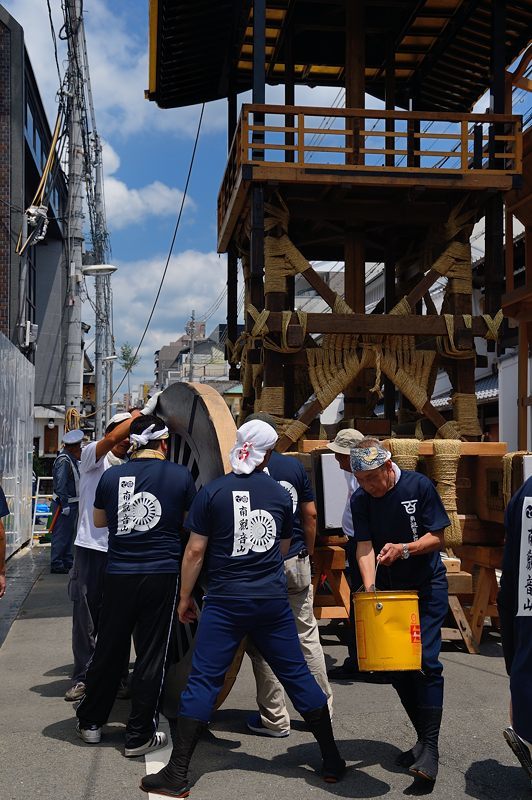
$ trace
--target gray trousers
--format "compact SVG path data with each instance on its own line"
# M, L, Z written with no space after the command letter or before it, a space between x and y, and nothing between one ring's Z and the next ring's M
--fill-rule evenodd
M73 683L84 682L88 665L93 656L98 629L103 592L103 585L107 561L107 553L89 548L74 546L74 563L70 573L68 589L69 598L73 603L72 647L74 659L74 663L72 679Z
M333 701L332 691L327 676L324 656L319 637L318 625L313 612L313 591L311 581L310 558L301 559L296 556L284 562L288 591L288 599L294 615L300 644L310 671L327 697L331 718ZM283 689L273 672L256 648L250 643L246 649L251 659L257 687L257 702L263 725L268 728L280 732L290 732L290 720Z

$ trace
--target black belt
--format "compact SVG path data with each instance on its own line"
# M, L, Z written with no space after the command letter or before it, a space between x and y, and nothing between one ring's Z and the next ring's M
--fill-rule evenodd
M297 556L299 559L303 559L309 556L309 553L307 549L305 548L304 547L297 555Z

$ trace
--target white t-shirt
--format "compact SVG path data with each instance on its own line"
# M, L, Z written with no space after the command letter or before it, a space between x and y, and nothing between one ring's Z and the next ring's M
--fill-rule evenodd
M351 472L343 471L347 484L348 491L346 503L342 518L342 528L345 535L352 538L354 536L352 514L351 515L350 500L352 495L357 489L359 485L357 480Z
M80 466L79 502L78 525L77 534L74 544L79 546L104 552L108 550L108 528L95 528L93 520L93 512L95 493L101 476L112 465L106 455L96 462L96 450L97 442L91 442L82 449Z

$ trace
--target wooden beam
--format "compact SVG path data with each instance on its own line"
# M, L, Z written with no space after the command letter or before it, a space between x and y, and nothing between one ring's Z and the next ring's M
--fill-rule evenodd
M528 450L528 421L529 411L526 401L528 394L529 371L528 369L530 345L529 335L530 323L523 321L519 321L518 358L518 450Z
M347 230L345 235L344 248L345 269L344 274L344 288L345 300L352 309L359 313L364 313L365 305L365 249L364 232L360 230ZM366 407L366 394L364 390L360 390L360 379L358 378L346 387L344 391L344 417L348 419L363 415Z
M230 246L227 256L227 339L234 345L238 337L238 261L236 252L233 246ZM237 367L231 364L229 368L229 376L230 380L237 380L239 376L239 371ZM226 360L230 354L226 351Z
M490 87L491 103L491 112L503 114L505 105L506 52L506 0L491 0L492 11L491 16L491 83ZM474 36L478 36L477 30Z
M358 0L354 2L346 2L345 53L345 102L347 108L364 108L365 102L365 0ZM346 137L346 147L351 151L346 153L346 164L352 164L364 163L364 156L360 154L360 135L361 121L359 117L346 119L346 127L352 131L352 138Z
M252 193L251 218L250 251L250 298L251 302L260 312L264 307L264 288L263 284L264 266L264 201L263 186L253 186ZM254 325L248 314L248 331Z
M388 238L387 244L385 246L384 275L384 310L387 315L395 305L395 272L396 262L393 244ZM394 420L396 415L395 410L395 400L396 390L392 381L386 377L384 381L384 417L389 420Z
M369 335L404 335L427 336L447 336L447 329L444 316L422 315L383 315L308 313L307 318L307 330L308 334L321 333L327 334L335 333ZM273 312L269 315L267 324L271 333L280 333L282 326L282 315L278 312ZM482 317L473 317L471 332L473 336L485 336L488 327ZM456 330L463 323L462 316L455 316L454 321ZM293 314L290 326L298 327L298 316Z

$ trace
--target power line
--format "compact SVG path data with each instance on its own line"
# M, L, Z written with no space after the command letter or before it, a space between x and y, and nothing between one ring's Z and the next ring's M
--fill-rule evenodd
M188 192L188 188L196 155L205 107L205 103L203 103L201 109L199 118L187 176L180 206L168 254L157 292L144 330L132 360L134 361L139 352L149 328L154 313L159 299L169 266L183 211ZM132 370L126 370L121 380L111 396L114 397L124 382L127 375Z
M59 65L57 45L56 35L54 26L53 21L50 0L47 0L47 5L49 20L50 28L53 42L55 62L58 76L59 87L61 88L63 82L61 77L61 73Z

